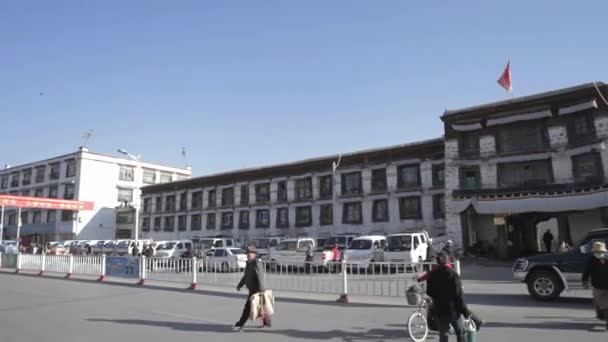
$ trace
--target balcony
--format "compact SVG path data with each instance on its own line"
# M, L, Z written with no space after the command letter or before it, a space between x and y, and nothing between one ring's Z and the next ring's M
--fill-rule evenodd
M598 177L599 178L593 178L583 181L567 183L536 184L532 183L528 185L489 189L458 189L453 191L453 197L489 197L520 196L529 194L553 192L564 192L581 191L585 189L601 187L604 186L604 180Z

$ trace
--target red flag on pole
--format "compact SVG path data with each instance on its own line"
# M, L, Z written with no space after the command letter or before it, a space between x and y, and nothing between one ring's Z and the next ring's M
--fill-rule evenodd
M497 81L497 83L508 91L512 90L511 69L510 64L510 60L509 60L501 76Z

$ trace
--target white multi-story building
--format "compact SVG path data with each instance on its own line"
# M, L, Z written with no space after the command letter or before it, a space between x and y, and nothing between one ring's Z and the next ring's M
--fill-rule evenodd
M196 236L229 235L243 240L266 235L309 236L327 236L340 233L387 234L428 228L435 235L444 232L443 138L415 143L376 149L342 155L337 171L332 173L332 163L339 161L337 155L290 163L224 173L164 184L147 186L142 189L141 226L142 236L158 240L185 238Z
M98 239L131 238L134 226L134 208L139 205L140 187L144 185L175 181L191 177L191 168L177 168L90 152L87 148L81 147L77 152L39 161L0 170L0 193L29 196L70 199L94 202L95 210L75 212L66 210L23 209L21 216L21 236L24 243L33 238L40 242L71 239ZM5 214L5 238L15 238L17 225L17 209L8 207Z

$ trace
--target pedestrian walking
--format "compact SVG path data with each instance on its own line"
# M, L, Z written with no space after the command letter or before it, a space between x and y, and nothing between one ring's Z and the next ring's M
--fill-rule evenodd
M606 327L608 330L608 251L604 242L598 242L600 241L594 243L591 256L586 266L582 279L585 288L589 288L589 279L591 279L591 285L593 288L593 302L596 310L597 318L606 321Z
M546 252L550 253L552 249L552 243L554 239L554 237L550 230L548 228L547 230L543 236L543 241L545 246Z
M464 342L465 336L463 316L468 319L470 313L463 299L462 285L460 278L456 272L448 266L448 256L443 252L436 255L436 260L439 266L433 271L429 273L427 283L427 293L433 300L433 309L436 316L440 337L439 342L447 342L449 338L449 327L452 326L457 337L457 342Z
M442 254L443 252L447 257L449 262L453 262L455 259L455 254L453 250L453 244L452 240L447 240L445 245L442 250Z
M312 263L314 259L314 249L312 245L310 244L309 244L306 252L305 265L305 270L307 274L310 274L311 273Z
M341 267L340 263L341 259L341 252L339 248L339 245L336 243L333 248L332 251L332 262L334 263L334 267L335 273L341 273Z
M264 277L262 271L263 267L261 261L257 259L257 254L255 246L250 245L247 249L247 263L245 269L244 274L237 287L237 291L240 291L243 286L246 286L249 292L241 317L234 327L240 330L242 329L249 317L251 309L251 298L254 294L262 292L265 290L264 283ZM262 317L264 327L271 327L271 321L270 317Z

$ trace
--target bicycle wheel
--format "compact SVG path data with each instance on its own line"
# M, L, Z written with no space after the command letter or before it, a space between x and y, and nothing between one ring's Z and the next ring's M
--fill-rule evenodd
M408 324L408 333L411 339L416 342L420 342L425 341L427 337L429 332L426 318L424 316L421 312L415 312L409 317Z

